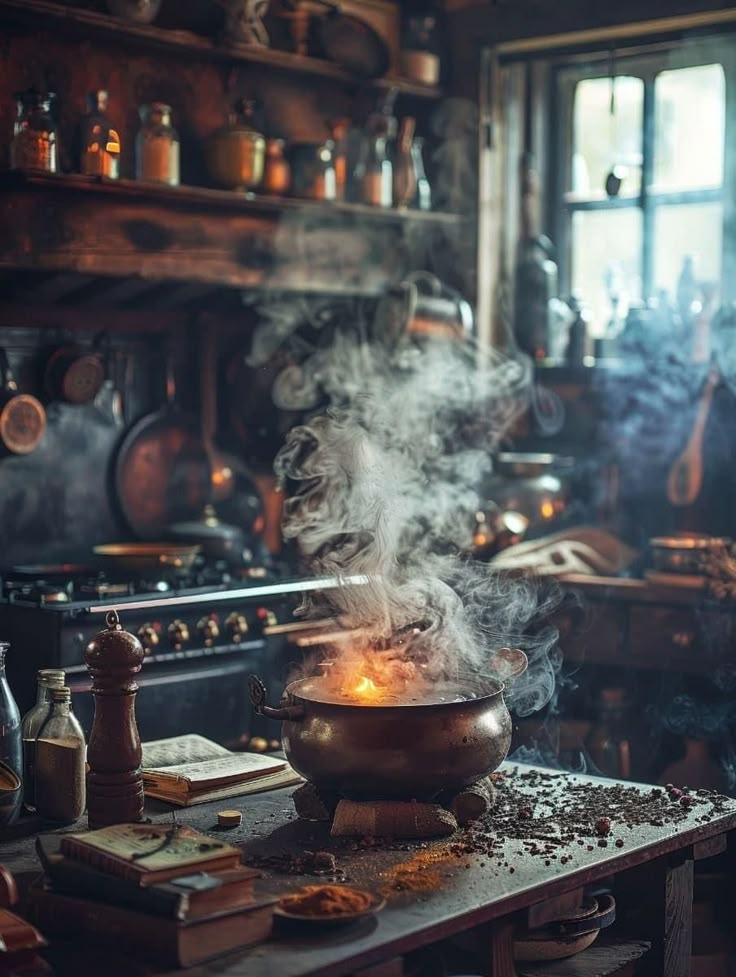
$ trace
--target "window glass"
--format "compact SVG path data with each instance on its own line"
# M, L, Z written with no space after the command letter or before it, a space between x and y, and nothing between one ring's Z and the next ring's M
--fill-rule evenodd
M642 289L641 277L642 215L637 206L620 210L592 211L575 211L572 216L572 284L592 313L591 332L594 336L603 336L614 313L624 319L630 302L640 300Z
M723 210L722 203L695 203L676 205L662 205L656 208L654 222L654 284L657 291L664 289L671 300L675 298L678 280L686 257L692 258L693 275L697 283L720 283L721 271Z
M575 88L573 119L573 148L570 187L573 194L594 199L606 199L606 178L614 167L620 167L624 177L619 196L638 196L641 184L642 142L643 80L623 75L615 78L596 78L580 81ZM611 110L612 84L614 95L613 114Z
M723 179L725 116L725 81L723 69L719 63L661 72L655 80L655 115L654 190L678 190L721 186Z

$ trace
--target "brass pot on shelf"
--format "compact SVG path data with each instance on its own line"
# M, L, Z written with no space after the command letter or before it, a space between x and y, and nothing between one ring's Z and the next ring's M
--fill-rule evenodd
M231 190L251 190L259 186L263 178L265 157L266 141L264 137L251 123L253 104L250 100L243 99L238 104L235 111L229 114L226 125L211 135L207 142L206 149L207 166L210 178L218 187Z

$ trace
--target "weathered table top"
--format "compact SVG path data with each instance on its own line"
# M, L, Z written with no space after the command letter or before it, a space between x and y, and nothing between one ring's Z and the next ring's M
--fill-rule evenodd
M486 851L468 852L454 839L425 842L396 843L393 847L366 848L351 839L330 839L327 825L296 820L290 798L291 789L251 796L227 804L243 809L242 827L228 831L228 840L244 847L245 855L323 850L334 852L349 884L387 892L387 908L368 921L345 928L276 928L271 941L180 973L189 977L337 977L490 921L559 894L736 828L736 800L718 800L695 793L692 806L681 806L661 791L667 808L657 824L637 824L638 815L617 817L615 803L611 811L611 830L602 848L594 826L605 798L600 794L584 830L587 808L581 798L605 785L630 789L633 785L574 775L559 776L527 766L506 764L500 793L505 805L499 804L495 830L493 814L481 827ZM112 952L85 950L81 968L79 954L54 956L57 977L104 973L108 977L158 974L150 968L133 969L124 948L116 947ZM0 845L0 858L14 873L39 872L31 838ZM278 894L318 880L313 876L296 876L265 869L260 891ZM178 820L208 832L214 829L219 803L176 811ZM147 813L155 822L171 819L170 807L151 803ZM395 891L396 877L408 869L415 882L407 891ZM643 804L658 807L649 787L638 786ZM524 834L517 826L529 819ZM568 838L563 845L559 840L560 830ZM509 817L520 810L520 819Z

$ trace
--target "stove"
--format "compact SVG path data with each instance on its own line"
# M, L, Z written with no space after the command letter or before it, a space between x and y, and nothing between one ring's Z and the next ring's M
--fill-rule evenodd
M302 592L338 586L336 578L293 578L268 569L251 567L235 572L220 564L199 562L186 574L152 574L121 578L92 565L70 564L16 567L3 573L0 594L0 639L11 642L7 660L8 678L22 713L34 703L37 669L47 667L65 668L76 714L88 735L94 708L83 654L90 639L105 626L105 613L116 608L124 628L139 636L146 655L140 677L136 713L143 740L195 731L230 746L251 736L272 737L276 726L252 714L246 679L252 671L262 675L274 690L282 687L290 664L297 656L287 636L300 627L291 617Z

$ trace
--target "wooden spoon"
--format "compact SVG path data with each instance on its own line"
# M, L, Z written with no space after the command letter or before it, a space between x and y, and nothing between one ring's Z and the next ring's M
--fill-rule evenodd
M718 368L713 366L710 370L701 395L692 431L683 451L670 468L667 483L667 497L672 505L681 507L691 505L697 498L702 486L703 474L703 454L702 450L704 433L714 393L720 378Z

